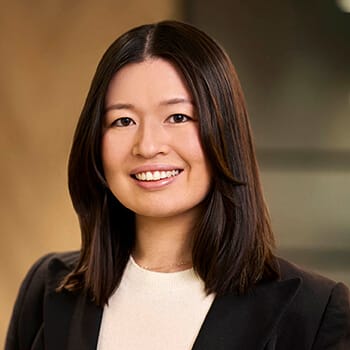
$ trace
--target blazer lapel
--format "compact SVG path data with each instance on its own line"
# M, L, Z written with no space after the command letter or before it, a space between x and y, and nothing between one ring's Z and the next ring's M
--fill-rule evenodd
M216 297L206 317L193 346L192 350L220 350L235 349L256 350L265 348L285 311L297 293L302 281L298 278L288 280L278 281L261 284L245 295L239 296L233 294L220 297ZM43 329L45 349L50 350L74 350L78 349L85 350L96 350L98 338L102 318L103 308L98 307L85 295L81 293L77 294L66 292L57 293L55 290L63 276L71 270L71 266L59 259L53 259L49 266L43 307L44 311L44 325Z
M48 283L44 300L44 333L45 349L50 350L74 350L78 349L85 350L95 350L97 346L98 337L102 316L103 309L97 306L85 295L81 293L75 294L68 292L57 293L56 290L58 283L65 274L71 270L61 261L57 259L51 262L49 269Z
M228 295L221 297L217 297L214 301L208 313L202 326L192 349L195 350L207 350L240 349L251 350L264 349L272 334L283 314L297 293L301 282L299 278L282 281L277 281L259 285L247 294L242 296L233 295Z

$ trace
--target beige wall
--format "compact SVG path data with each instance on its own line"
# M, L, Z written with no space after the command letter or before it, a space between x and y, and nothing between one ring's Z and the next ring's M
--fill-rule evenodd
M140 24L168 18L180 18L180 0L150 0L146 2L139 0L68 1L58 0L28 2L16 0L11 2L0 1L1 8L0 19L0 75L1 79L0 94L1 166L0 181L1 185L0 208L1 231L0 238L0 348L3 342L12 308L20 283L29 267L38 257L47 252L78 249L80 241L77 222L69 200L66 183L66 170L67 158L74 128L98 60L111 41L128 28Z

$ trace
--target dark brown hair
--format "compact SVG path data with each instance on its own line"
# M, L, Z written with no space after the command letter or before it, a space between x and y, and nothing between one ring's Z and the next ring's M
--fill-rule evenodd
M242 91L234 67L224 50L213 40L200 30L190 25L174 21L164 21L159 23L137 27L120 36L108 49L99 63L77 126L70 155L68 172L70 193L74 207L78 215L82 234L82 246L79 259L75 268L62 282L60 289L84 290L90 293L98 305L104 305L119 284L133 246L135 237L134 214L120 203L109 190L104 175L101 159L101 142L106 92L111 79L123 66L153 57L166 59L180 69L192 94L199 118L200 135L205 154L211 166L213 177L212 187L205 201L205 210L195 229L192 255L194 269L203 280L207 291L221 295L232 292L243 293L263 278L271 279L278 277L277 266L272 251L274 242L267 208L264 201L250 127Z

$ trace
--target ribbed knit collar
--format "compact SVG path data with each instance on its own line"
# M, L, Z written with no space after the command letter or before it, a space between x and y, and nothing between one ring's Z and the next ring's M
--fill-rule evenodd
M129 286L131 285L135 288L144 290L157 288L158 290L162 289L166 290L168 289L172 290L177 289L193 288L196 284L200 284L201 288L205 286L202 281L194 271L193 268L175 272L157 272L148 270L140 267L131 256L124 272L123 283L125 283Z

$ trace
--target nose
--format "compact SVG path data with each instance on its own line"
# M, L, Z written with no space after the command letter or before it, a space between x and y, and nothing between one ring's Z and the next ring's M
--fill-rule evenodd
M169 149L168 136L162 125L155 123L149 123L145 122L140 125L135 135L135 139L132 150L133 155L149 159L155 157L160 154L167 154Z

